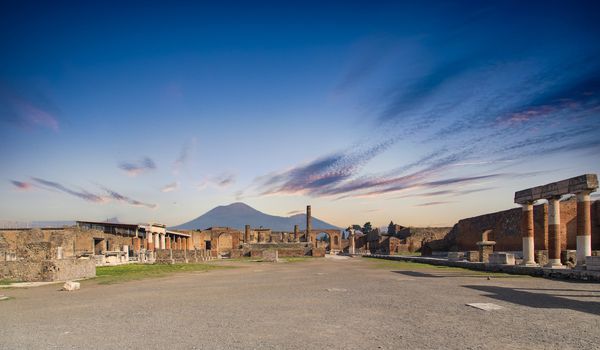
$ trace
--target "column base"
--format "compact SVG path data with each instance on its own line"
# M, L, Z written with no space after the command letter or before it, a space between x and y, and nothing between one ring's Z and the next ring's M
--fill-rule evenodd
M544 268L559 269L563 269L567 267L561 263L560 259L549 259L548 265L547 263L544 267Z
M527 262L523 261L519 266L528 267L537 267L540 265L534 262Z

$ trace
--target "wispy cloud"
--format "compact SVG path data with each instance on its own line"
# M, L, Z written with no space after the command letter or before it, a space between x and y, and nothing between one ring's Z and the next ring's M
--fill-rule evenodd
M156 165L154 161L148 157L144 157L143 159L138 162L121 162L118 166L121 170L125 171L128 175L134 177L139 175L145 172L150 171L156 169Z
M178 189L179 187L179 182L174 182L169 184L168 184L164 186L161 188L161 192L172 192Z
M435 206L445 204L454 203L454 201L435 201L431 202L428 202L420 204L414 205L417 207L422 207Z
M210 186L218 188L225 188L229 187L235 183L237 178L236 174L226 172L219 175L215 176L208 177L202 180L196 187L198 190L202 190ZM238 192L240 199L243 194L244 193Z
M17 189L25 191L30 190L33 186L31 183L14 180L9 181L14 185Z
M262 194L272 194L283 193L287 194L304 193L311 195L322 195L348 180L359 172L366 164L369 161L387 149L393 144L394 140L390 140L373 146L349 150L328 155L278 174L270 175L258 180L259 184L259 188Z
M197 139L193 138L186 141L183 145L178 156L173 165L174 172L177 173L184 167L187 165L196 149Z
M285 215L292 216L298 214L300 214L304 212L300 210L294 210L289 212Z
M79 198L88 201L98 203L102 203L106 202L106 198L102 196L89 192L85 190L75 190L68 188L63 185L59 183L39 178L33 178L33 180L39 184L48 188L57 190Z
M18 94L7 87L0 85L0 120L24 129L45 128L55 131L59 131L59 122L57 117L58 109L51 103L47 97L39 93L35 93L27 97Z
M157 208L157 204L152 204L139 201L123 195L113 190L107 188L103 188L109 195L112 199L130 204L131 205L141 207L146 207L152 209L153 209Z
M158 206L155 204L147 203L128 197L106 187L100 186L101 188L106 194L98 194L82 189L75 190L57 182L35 177L31 179L41 188L48 190L53 190L71 195L89 202L98 203L106 203L111 201L109 200L114 200L132 205L133 206L144 207L153 209ZM14 181L20 183L22 182ZM13 182L13 184L18 185Z

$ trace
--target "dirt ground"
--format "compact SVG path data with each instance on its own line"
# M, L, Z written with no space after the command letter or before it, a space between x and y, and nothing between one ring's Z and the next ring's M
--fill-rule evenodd
M509 277L480 275L471 272L418 267L364 258L320 259L291 263L229 262L241 268L187 273L110 285L99 285L91 281L83 282L81 291L59 292L60 284L24 289L0 289L0 293L12 298L0 302L0 349L7 349L266 349L513 349L597 349L600 343L600 284L578 283L517 276ZM493 303L504 308L486 312L466 305L467 303Z

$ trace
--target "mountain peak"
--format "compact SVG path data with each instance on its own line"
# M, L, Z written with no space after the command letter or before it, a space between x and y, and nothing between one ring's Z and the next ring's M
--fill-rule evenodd
M246 224L254 228L259 227L269 228L275 231L285 231L289 232L293 231L294 225L298 225L300 229L304 229L306 225L305 214L301 213L288 217L276 216L263 213L242 202L235 202L230 204L216 207L210 210L204 214L186 223L173 227L175 229L205 229L209 227L217 227L221 226L230 227L242 230ZM313 217L313 227L316 229L340 229L335 226Z

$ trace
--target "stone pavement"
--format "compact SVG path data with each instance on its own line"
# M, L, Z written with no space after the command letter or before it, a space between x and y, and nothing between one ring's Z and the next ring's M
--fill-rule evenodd
M99 349L129 348L134 349L395 349L595 349L600 342L600 284L579 283L518 276L488 278L478 272L404 266L400 263L364 258L321 259L292 263L275 263L229 262L241 268L172 275L168 277L108 285L98 285L90 281L82 283L82 289L71 293L59 292L60 284L26 289L6 289L1 292L12 299L0 301L0 349L94 348ZM492 303L502 308L488 311L466 306L470 303Z

